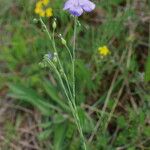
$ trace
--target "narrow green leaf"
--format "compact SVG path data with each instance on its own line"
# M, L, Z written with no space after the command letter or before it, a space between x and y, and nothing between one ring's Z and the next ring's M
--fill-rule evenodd
M23 100L31 104L40 110L41 112L42 113L46 115L50 115L52 110L57 110L57 107L54 106L49 103L44 99L38 95L37 94L34 90L30 88L26 88L26 87L20 84L9 84L10 90L13 92L10 95L10 96L20 100Z
M57 150L62 150L63 148L62 149L63 142L65 138L66 132L65 133L66 129L66 124L59 124L55 126L54 133L54 149Z

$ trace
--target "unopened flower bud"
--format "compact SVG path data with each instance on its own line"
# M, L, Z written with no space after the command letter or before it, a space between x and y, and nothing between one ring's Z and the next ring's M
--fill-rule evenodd
M59 34L59 38L62 38L62 34Z
M52 25L53 29L56 29L57 25L55 20L54 20Z
M61 41L63 45L66 45L66 40L65 39L61 37Z
M38 21L35 17L33 20L33 23L35 23L35 25Z

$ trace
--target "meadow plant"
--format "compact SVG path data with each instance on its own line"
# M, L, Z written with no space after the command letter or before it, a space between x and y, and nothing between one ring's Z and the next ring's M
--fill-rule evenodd
M61 150L114 150L125 149L127 150L146 149L150 150L150 83L150 42L149 1L129 0L125 1L121 0L105 0L97 1L97 9L91 14L79 18L83 13L92 11L96 5L89 0L66 0L66 2L61 0L40 0L22 1L16 0L12 1L8 0L3 0L0 5L1 23L0 31L1 35L0 42L0 112L0 149L7 150L18 149ZM39 64L45 69L41 69L37 64L44 54L43 61ZM34 14L40 19L33 19ZM31 20L33 20L36 25L31 24ZM82 21L82 26L78 20ZM54 17L58 18L56 21Z
M84 150L87 150L86 141L83 134L83 129L82 129L80 120L76 103L76 88L75 69L75 64L76 58L75 54L76 46L76 40L78 17L81 16L84 11L86 12L90 12L95 8L95 4L88 0L68 0L64 5L64 10L68 10L71 15L73 16L74 20L74 27L73 44L72 51L68 46L67 41L63 38L61 34L59 36L61 40L62 46L63 44L68 52L71 62L71 70L70 72L72 77L72 81L70 82L63 66L56 47L55 37L54 37L57 26L56 20L54 20L52 25L53 29L52 35L49 31L41 17L48 17L52 16L52 10L51 8L47 8L44 12L43 7L43 6L47 6L49 1L47 0L42 0L36 3L35 13L39 15L40 17L40 22L44 30L47 34L52 44L53 50L54 50L53 54L51 53L45 54L43 61L39 64L45 67L49 67L54 71L58 78L66 97L73 116L81 138L83 143ZM108 50L109 49L107 49L106 54Z

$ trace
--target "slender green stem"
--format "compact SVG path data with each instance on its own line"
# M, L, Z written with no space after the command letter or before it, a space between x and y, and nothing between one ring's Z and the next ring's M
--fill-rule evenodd
M73 51L72 66L72 72L73 86L73 103L75 110L78 123L79 127L79 132L81 137L83 141L83 144L84 150L87 150L86 145L85 139L83 133L79 117L78 112L76 105L76 93L75 89L76 87L75 72L75 63L76 57L75 53L76 47L76 40L77 26L77 17L75 17L74 24L74 28L73 43Z
M76 58L75 54L76 46L76 41L77 27L77 17L75 17L74 22L74 26L73 41L73 49L72 64L72 82L73 92L72 90L73 94L73 101L72 99L76 112L79 112L77 111L76 102L76 93L75 89L76 87L75 72L75 62ZM78 119L79 121L79 118ZM80 124L80 121L79 122Z
M68 46L65 44L65 46L70 56L71 62L73 59L73 57Z
M76 44L76 40L77 26L77 17L75 17L74 24L74 33L73 37L74 35L73 42L73 58L72 62L73 60L72 64L73 66L72 67L73 71L72 69L73 75L73 96L75 101L75 93L76 95L75 90L75 56L76 58L75 54Z
M46 32L51 42L52 39L50 34L45 24L41 18L40 17L40 21Z

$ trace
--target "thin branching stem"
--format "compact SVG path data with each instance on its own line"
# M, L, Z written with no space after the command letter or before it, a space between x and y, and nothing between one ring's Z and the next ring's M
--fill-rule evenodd
M60 70L58 70L58 69L54 63L51 60L47 62L49 63L49 64L53 69L57 75L64 92L68 100L69 106L72 112L76 124L81 137L83 141L83 144L84 150L87 150L86 145L85 139L83 133L80 121L76 104L75 99L76 99L75 84L75 56L76 42L77 24L77 19L75 16L74 27L74 33L73 50L73 56L71 53L69 49L66 44L66 48L69 53L71 59L72 65L72 92L71 90L68 78L64 71L63 65L62 64L59 58L58 53L56 47L54 35L54 30L53 31L52 37L51 35L42 19L40 17L40 21L52 44L54 51L56 54L56 56ZM63 81L63 77L64 77L66 83L67 89ZM62 75L63 73L63 76Z
M67 77L64 71L61 61L60 61L58 53L56 47L54 36L54 31L56 30L53 30L53 32L52 37L46 26L42 19L40 17L40 21L46 32L50 40L51 42L52 40L52 44L55 54L56 52L56 55L58 62L60 68L62 72L66 82L68 90L69 90L70 97L72 97L72 95L69 82Z
M68 78L65 72L62 64L59 58L59 57L56 46L55 41L54 35L55 31L55 30L53 30L52 38L52 42L55 53L56 51L57 57L56 55L58 62L58 63L60 67L61 70L66 82L67 86L71 99L72 99L72 94L69 82Z

